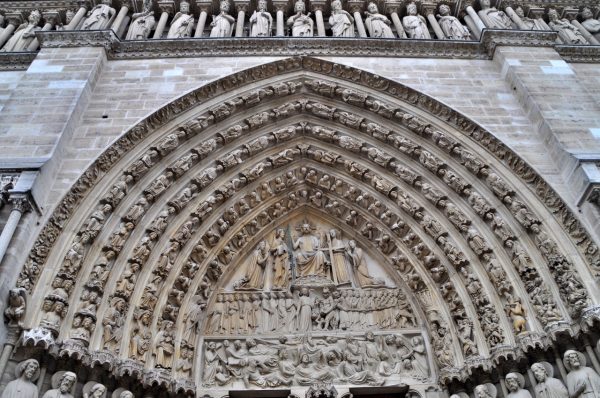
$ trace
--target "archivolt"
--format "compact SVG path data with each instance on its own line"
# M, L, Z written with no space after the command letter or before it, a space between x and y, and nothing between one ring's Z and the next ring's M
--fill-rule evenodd
M187 94L142 121L113 145L87 170L63 200L41 234L18 282L32 294L31 308L45 300L47 310L53 302L67 302L69 311L53 326L43 313L27 313L26 326L50 328L63 342L63 354L81 355L89 350L97 362L110 361L113 354L127 360L118 372L140 373L152 366L150 352L130 353L127 345L133 333L153 341L152 332L176 323L175 341L179 348L187 310L200 295L205 304L219 282L212 259L221 258L226 247L233 248L241 230L276 225L301 208L326 213L310 197L321 191L324 204L351 223L356 212L356 228L366 231L358 239L392 263L416 298L411 301L427 319L434 349L443 350L450 332L454 339L455 359L438 362L444 377L462 376L468 366L519 355L533 344L545 345L548 334L568 328L571 321L587 316L586 308L597 302L598 291L589 275L598 272L599 258L597 247L549 186L515 154L473 122L423 94L368 73L310 58L294 58L254 68L223 79ZM510 327L503 308L519 301L528 309L528 333ZM71 324L74 320L103 314L92 337ZM147 285L157 279L156 308L148 308ZM277 192L252 205L252 191L260 195L266 184ZM177 370L159 372L160 382L168 382ZM287 206L292 192L299 198L297 206ZM98 304L92 292L103 292L104 301ZM120 346L110 332L124 335ZM300 182L287 186L288 173ZM144 316L151 309L155 316L150 324ZM323 178L341 182L332 189ZM92 353L107 349L103 359ZM130 302L128 311L121 306L125 299ZM446 319L451 330L441 330ZM267 222L258 221L265 211ZM231 227L218 230L226 221ZM470 326L468 318L480 320ZM369 222L375 232L365 230ZM240 246L238 255L249 249Z

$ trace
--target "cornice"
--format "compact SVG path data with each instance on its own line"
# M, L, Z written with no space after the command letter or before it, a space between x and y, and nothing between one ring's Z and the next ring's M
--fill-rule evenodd
M584 46L562 45L558 45L554 47L559 54L566 62L577 63L600 63L600 46Z
M329 37L325 38L231 38L221 39L201 38L148 40L140 41L122 41L110 30L104 31L60 31L36 32L42 48L86 47L103 47L107 49L109 59L133 59L156 58L228 56L295 56L299 55L322 56L354 56L401 57L480 59L491 59L497 45L518 46L550 47L555 46L556 32L548 31L527 31L485 30L480 41L423 40L401 39L376 39L362 38L350 39Z
M0 71L13 71L26 70L35 58L37 54L36 52L9 52L5 53L0 53Z

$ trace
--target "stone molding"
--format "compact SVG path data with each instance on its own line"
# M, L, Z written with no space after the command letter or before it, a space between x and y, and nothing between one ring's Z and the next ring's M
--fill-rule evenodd
M27 70L37 55L37 52L8 52L6 53L0 53L0 71L14 71Z

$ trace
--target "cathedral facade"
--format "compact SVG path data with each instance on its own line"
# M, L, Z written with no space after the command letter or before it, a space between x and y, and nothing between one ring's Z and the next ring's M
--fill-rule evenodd
M110 397L119 398L205 397L344 398L362 397L461 398L600 398L600 28L598 3L590 0L365 1L361 0L155 1L1 0L0 5L0 289L0 398Z

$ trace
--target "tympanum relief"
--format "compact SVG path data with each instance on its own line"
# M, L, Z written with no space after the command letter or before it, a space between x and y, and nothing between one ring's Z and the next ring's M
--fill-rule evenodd
M404 292L395 285L382 266L349 236L320 220L297 217L265 234L264 238L244 256L234 272L206 311L202 382L204 387L227 386L231 388L273 388L283 386L303 386L323 382L357 385L379 385L396 383L403 378L426 379L429 375L427 354L423 338L417 330L417 320Z

